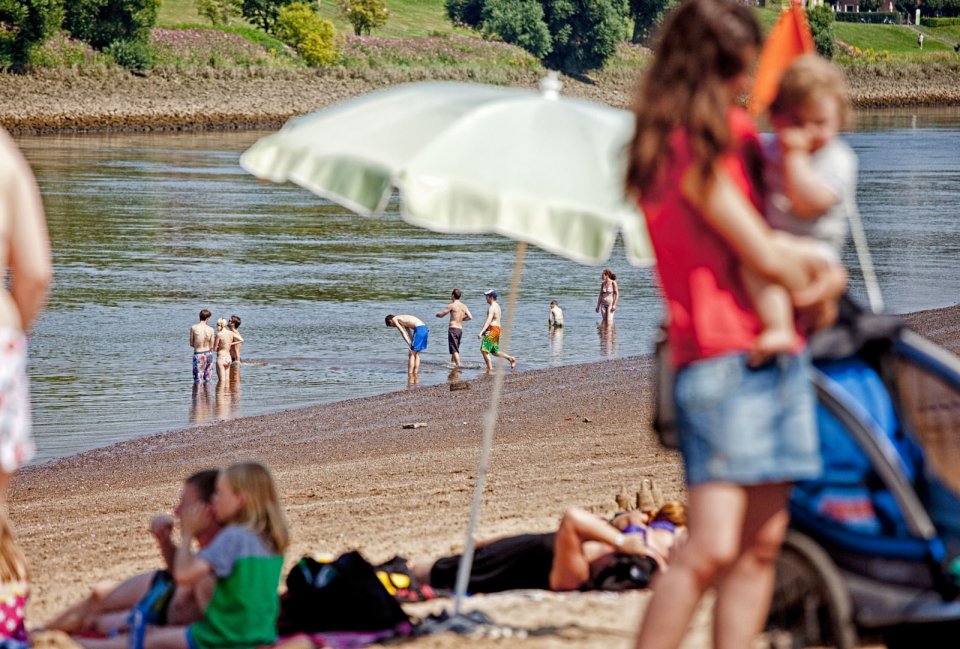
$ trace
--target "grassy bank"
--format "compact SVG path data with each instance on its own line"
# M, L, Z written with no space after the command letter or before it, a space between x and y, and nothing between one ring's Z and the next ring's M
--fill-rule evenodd
M444 13L443 0L390 0L391 16L387 26L372 36L354 37L343 22L333 0L321 0L320 11L338 21L340 54L334 64L320 68L307 67L293 50L276 39L240 21L218 28L201 23L192 0L163 0L159 24L149 37L155 65L148 74L133 75L116 65L110 57L60 33L39 51L34 73L23 76L0 74L0 124L20 133L100 129L215 128L278 124L287 118L372 89L408 81L450 79L534 88L546 71L539 61L518 47L483 39L471 31L452 27ZM922 53L916 49L915 33L905 27L838 23L837 28L849 44L837 57L848 77L854 104L863 107L960 104L960 58L944 44L929 38ZM565 82L565 93L628 107L637 75L651 58L648 49L624 42L604 69ZM768 27L776 20L778 10L760 9L757 16Z

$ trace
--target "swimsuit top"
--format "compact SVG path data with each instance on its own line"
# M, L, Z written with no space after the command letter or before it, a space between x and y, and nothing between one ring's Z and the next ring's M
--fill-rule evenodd
M643 535L643 536L646 541L647 529L660 529L668 531L674 534L676 533L676 525L669 521L665 520L656 520L646 526L640 526L631 524L624 528L623 533L626 534L632 534L634 533Z
M608 283L609 282L603 281L601 288L601 294L606 295L613 293L612 282Z

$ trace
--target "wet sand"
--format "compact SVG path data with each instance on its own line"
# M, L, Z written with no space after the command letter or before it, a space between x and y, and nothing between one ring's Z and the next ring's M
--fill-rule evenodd
M288 566L304 553L358 550L375 563L399 554L411 557L442 555L462 548L484 411L489 397L491 378L470 381L470 389L454 391L443 385L211 424L130 441L21 470L12 488L12 516L31 565L33 593L28 619L35 625L81 595L98 579L117 579L158 565L158 556L145 527L153 513L170 508L177 497L181 477L199 469L250 459L267 463L276 475L295 540L287 556ZM479 530L481 536L552 529L566 506L579 505L606 516L616 510L615 495L624 487L635 493L644 477L656 478L666 498L683 498L682 470L677 455L661 449L650 428L651 358L638 357L508 375ZM649 594L556 594L536 592L472 597L466 607L483 609L499 623L544 633L523 641L471 640L470 646L626 648ZM908 316L916 330L955 350L960 344L960 306ZM709 606L704 605L684 647L708 647ZM440 648L461 646L463 638L445 635L418 639L413 646ZM449 599L408 607L416 616L449 604ZM422 421L427 426L411 430L401 426Z
M81 74L68 69L46 71L26 76L0 74L0 124L15 134L62 133L96 131L273 128L293 117L372 90L409 81L436 79L494 82L535 89L543 72L535 69L493 69L485 71L453 67L449 68L346 69L308 70L286 69L204 69L195 75L155 73L143 78L118 69L105 69L95 74ZM853 105L865 108L944 105L960 105L960 56L956 62L853 65L845 67ZM599 72L587 79L564 78L564 94L601 101L617 107L630 106L638 71L633 69L612 69Z

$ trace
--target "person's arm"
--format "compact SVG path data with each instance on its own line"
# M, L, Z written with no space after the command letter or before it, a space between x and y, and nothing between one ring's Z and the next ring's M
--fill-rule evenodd
M472 314L466 306L464 306L464 312L462 321L469 321L473 320Z
M155 539L167 570L173 572L174 559L177 547L172 540L172 535L174 524L174 519L170 516L166 514L157 514L151 521L149 529Z
M203 524L205 517L204 505L196 504L184 510L181 519L181 541L174 554L173 567L173 574L175 582L179 585L193 585L211 573L212 567L210 563L194 554L191 545L194 537Z
M713 182L705 185L696 169L691 167L681 180L681 190L685 198L702 212L706 221L733 249L736 255L747 268L793 293L807 286L809 280L807 271L800 259L788 246L776 246L772 244L771 230L751 203L722 169L715 169Z
M493 311L492 307L488 309L487 316L481 329L478 334L478 338L482 338L484 334L490 325L492 321L493 317Z
M565 512L556 535L553 562L549 578L550 588L557 591L574 590L578 588L589 579L590 560L584 550L584 542L589 541L597 541L618 549L623 548L627 540L627 536L606 521L582 509L572 508Z
M450 305L447 305L444 309L436 314L436 317L441 318L449 314L451 310L451 309Z
M195 348L196 347L195 340L195 331L193 327L191 327L189 331L189 342L190 346Z
M45 303L52 277L52 266L50 248L45 217L39 192L32 172L13 142L5 132L0 131L0 147L6 149L8 164L0 180L0 200L4 201L0 211L6 212L10 221L9 236L9 261L11 270L10 293L19 313L23 331L27 332Z
M398 322L394 321L394 325L400 333L405 342L408 347L412 347L412 341L406 328Z
M792 212L798 217L811 219L819 217L841 199L834 190L818 176L812 165L810 150L810 136L806 129L799 127L791 127L778 130L778 135L783 152L783 169L785 194L790 203Z
M611 306L611 312L616 310L616 309L620 294L616 280L612 280L613 298L613 302Z

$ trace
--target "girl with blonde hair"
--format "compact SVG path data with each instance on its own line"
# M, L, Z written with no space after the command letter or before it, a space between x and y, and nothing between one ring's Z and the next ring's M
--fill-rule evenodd
M0 627L0 647L7 649L17 649L29 647L24 621L25 609L29 593L28 582L28 573L24 556L16 542L4 511L0 511L0 617L4 622Z
M217 354L216 360L217 374L219 383L224 384L229 383L229 375L228 371L232 362L231 349L235 341L235 335L228 326L228 321L223 318L218 318L217 323L218 332L214 344L214 350Z

